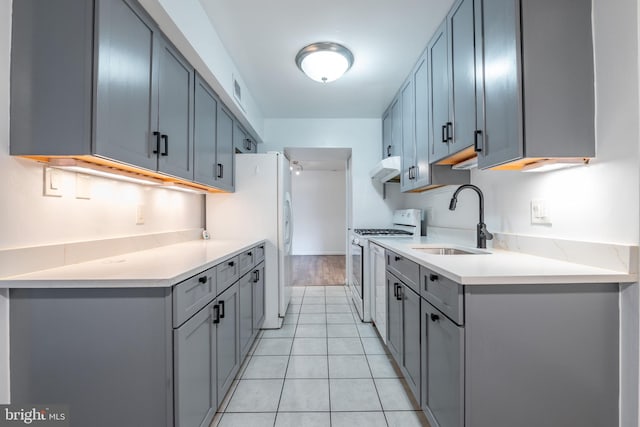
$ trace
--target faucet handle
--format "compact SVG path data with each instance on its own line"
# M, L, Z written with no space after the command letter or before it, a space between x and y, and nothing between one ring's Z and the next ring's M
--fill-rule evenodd
M493 234L488 231L485 224L481 224L480 234L487 240L492 240L494 236L493 235Z

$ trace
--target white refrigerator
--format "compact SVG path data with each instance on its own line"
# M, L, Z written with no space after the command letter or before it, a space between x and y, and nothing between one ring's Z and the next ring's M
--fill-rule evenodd
M264 328L280 328L291 296L291 252L292 230L291 189L291 175L288 159L281 153L272 152L263 154L235 154L235 192L230 194L207 194L206 199L206 226L211 235L211 239L263 239L267 241L265 252L265 317Z

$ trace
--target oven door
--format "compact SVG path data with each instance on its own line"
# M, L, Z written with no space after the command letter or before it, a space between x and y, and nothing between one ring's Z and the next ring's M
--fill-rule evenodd
M351 278L350 283L352 290L352 294L354 290L359 297L361 304L363 297L363 247L358 239L354 238L351 244Z

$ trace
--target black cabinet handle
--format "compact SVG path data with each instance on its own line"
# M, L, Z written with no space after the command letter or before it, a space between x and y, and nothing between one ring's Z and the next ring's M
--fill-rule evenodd
M399 301L401 301L403 297L403 290L401 285L398 285L398 290L396 298Z
M391 157L391 151L392 145L388 145L387 148L387 157Z
M161 136L160 132L156 131L154 131L153 134L156 138L156 146L154 150L153 149L153 154L157 154L159 152L160 148L160 144Z
M207 276L201 276L203 277L199 277L198 280L199 283L203 283L203 284L207 282Z
M482 130L475 130L474 133L474 151L477 152L482 152L482 148L480 146L479 141L479 137L482 137Z
M445 124L446 125L442 125L441 142L446 143L448 142L447 131L447 125Z
M213 306L214 312L214 316L213 323L216 324L220 323L220 310L218 305L217 304Z
M252 256L253 255L252 252L248 252L247 254L248 256Z
M397 294L399 284L398 283L394 283L394 297L398 298L397 297L398 293Z
M220 309L220 313L219 317L222 318L226 317L225 316L225 302L223 301L219 301Z
M433 282L433 281L437 281L439 280L439 276L435 274L430 274L429 276L429 280Z
M440 316L434 313L431 313L430 315L430 319L434 322L435 322L439 321L440 317Z
M223 165L219 163L217 165L217 178L223 178Z
M164 140L164 150L165 151L161 152L161 156L168 156L168 135L164 134L162 134L160 138Z
M235 263L234 261L230 261L229 263L228 261L228 266L231 267L232 267L236 264Z
M394 255L394 258L396 262L402 259L401 257L396 255L395 257Z
M451 122L447 122L446 126L447 128L447 139L448 141L452 141L453 139L453 123Z
M254 278L253 282L255 283L259 282L260 277L259 270L255 270L254 273Z

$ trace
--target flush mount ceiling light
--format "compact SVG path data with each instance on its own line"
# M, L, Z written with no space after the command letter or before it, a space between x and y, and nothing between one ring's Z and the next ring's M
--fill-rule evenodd
M300 174L303 170L303 168L301 164L296 160L292 160L290 166L290 170L294 172L296 175L300 175Z
M310 78L318 82L327 83L338 79L352 66L354 59L353 55L349 49L339 44L331 42L317 42L309 45L301 49L296 56L295 60L298 68Z

